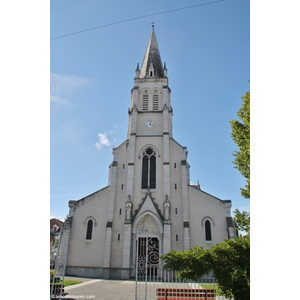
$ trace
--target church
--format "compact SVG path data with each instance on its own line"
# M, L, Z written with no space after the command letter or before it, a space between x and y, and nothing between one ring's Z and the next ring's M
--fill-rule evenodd
M113 150L113 160L109 167L109 177L107 186L77 201L69 200L69 218L71 222L71 229L66 271L67 275L101 278L126 279L133 278L138 263L137 254L147 236L155 245L155 250L150 262L158 265L160 256L172 250L186 250L197 245L208 248L225 239L233 239L237 233L233 230L234 224L231 214L231 200L222 200L201 190L200 185L190 185L188 150L173 138L172 121L173 112L170 99L171 90L169 86L166 64L162 62L153 25L141 68L137 64L130 102L127 139Z

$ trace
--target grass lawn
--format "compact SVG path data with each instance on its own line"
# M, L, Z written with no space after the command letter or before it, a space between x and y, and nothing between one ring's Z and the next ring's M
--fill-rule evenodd
M71 285L75 285L76 284L82 283L82 281L70 280L64 280L64 287Z
M68 287L67 286L78 284L83 282L82 281L70 280L64 280L64 287ZM61 280L60 282L54 283L57 284L61 284Z
M220 292L221 290L218 286L218 284L201 284L203 283L200 284L203 289L215 289L216 291L216 296L220 296L221 295Z

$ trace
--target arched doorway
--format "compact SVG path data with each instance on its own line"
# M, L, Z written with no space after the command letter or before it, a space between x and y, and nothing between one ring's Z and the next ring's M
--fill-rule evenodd
M162 253L161 244L162 246L162 236L161 232L162 228L154 214L149 213L142 216L137 220L135 230L136 230L135 253L135 265L136 277L140 278L140 280L144 280L148 276L152 277L157 275L157 271L160 263L159 258Z

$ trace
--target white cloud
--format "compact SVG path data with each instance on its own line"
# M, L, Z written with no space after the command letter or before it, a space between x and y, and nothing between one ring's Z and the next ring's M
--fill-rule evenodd
M73 76L74 75L61 75L50 72L50 99L51 101L61 105L67 105L71 103L69 99L70 99L71 94L77 89L81 88L85 86L89 83L90 80L85 78Z
M96 148L99 150L103 148L110 148L115 147L116 144L119 136L119 129L121 129L125 127L122 125L113 125L113 129L107 131L102 133L98 133L98 137L99 141L96 143L95 144Z
M104 147L105 148L111 147L111 143L108 138L107 135L107 133L98 133L99 140L100 141L95 144L96 148L100 150L101 149Z

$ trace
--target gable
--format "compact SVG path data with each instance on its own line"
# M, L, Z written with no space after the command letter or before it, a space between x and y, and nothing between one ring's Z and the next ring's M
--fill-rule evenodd
M147 193L145 198L144 198L142 202L139 206L137 210L135 210L133 217L133 219L137 218L139 215L144 214L146 213L144 212L151 212L156 215L163 221L163 216L159 208L158 209L158 204L153 201L155 200L151 197L151 193Z

